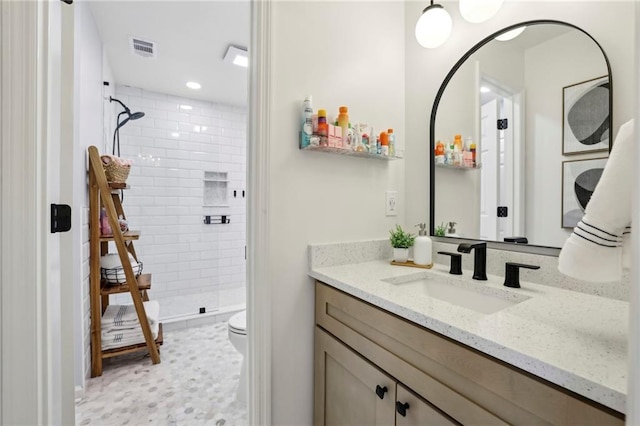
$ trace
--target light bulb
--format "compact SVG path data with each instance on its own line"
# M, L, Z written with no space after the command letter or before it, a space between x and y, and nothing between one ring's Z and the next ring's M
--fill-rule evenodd
M525 29L527 27L523 26L519 27L495 37L495 40L502 41L506 41L511 40L515 38L521 34Z
M486 21L495 15L503 4L504 0L460 0L459 5L460 13L465 20L472 23L480 23Z
M417 40L420 45L426 48L435 48L441 46L450 36L452 28L452 20L448 12L440 5L431 4L424 11L422 15L416 23L415 34Z

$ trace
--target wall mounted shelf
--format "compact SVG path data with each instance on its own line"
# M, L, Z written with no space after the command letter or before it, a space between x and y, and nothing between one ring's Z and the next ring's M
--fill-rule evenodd
M313 151L329 153L341 155L368 158L386 161L389 161L401 159L403 158L399 156L386 156L379 154L375 154L367 152L362 152L333 147L319 146L309 146L299 149L306 151Z
M459 170L463 170L467 171L472 170L477 170L481 168L481 164L479 164L475 167L456 166L447 164L442 164L436 163L435 166L439 168L455 169Z

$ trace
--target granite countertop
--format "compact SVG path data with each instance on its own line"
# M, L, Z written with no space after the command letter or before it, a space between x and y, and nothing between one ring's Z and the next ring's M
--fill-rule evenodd
M465 271L463 276L448 275L448 266L435 264L431 270L408 267L391 266L385 259L335 266L312 265L310 276L331 286L422 326L455 340L620 412L626 412L627 364L627 344L629 303L544 285L521 281L522 289L512 289L503 286L503 278L489 274L488 281L471 280L471 271ZM430 297L401 283L420 278L426 278L479 290L483 293L517 301L514 305L490 314L484 314Z

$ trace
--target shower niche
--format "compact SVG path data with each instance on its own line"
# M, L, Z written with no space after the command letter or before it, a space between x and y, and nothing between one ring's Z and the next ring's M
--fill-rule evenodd
M203 206L208 207L229 207L228 196L228 179L227 172L209 171L204 171L203 188Z

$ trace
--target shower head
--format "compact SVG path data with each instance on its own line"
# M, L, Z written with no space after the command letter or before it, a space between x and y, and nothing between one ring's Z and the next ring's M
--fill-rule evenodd
M145 112L138 112L132 113L130 109L121 101L117 99L110 97L110 102L116 102L122 106L124 110L118 114L116 121L116 127L114 132L112 152L114 156L116 153L116 145L117 149L118 155L120 155L119 130L122 127L130 120L137 120L145 116ZM126 116L124 120L120 121L120 117L125 114Z
M124 108L124 112L122 112L127 114L127 118L124 120L122 124L123 124L130 120L136 120L141 118L145 116L144 112L139 112L131 113L131 111L124 103L117 99L110 97L110 102L114 102L114 101L118 103Z

